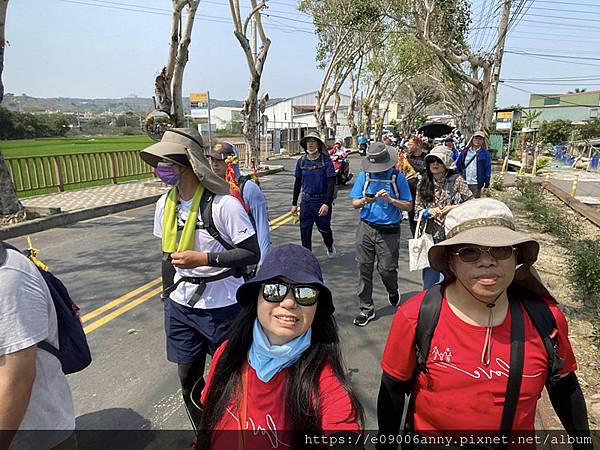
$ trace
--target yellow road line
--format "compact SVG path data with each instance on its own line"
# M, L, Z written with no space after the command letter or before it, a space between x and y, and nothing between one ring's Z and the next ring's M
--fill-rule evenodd
M270 221L269 224L270 225L272 226L283 220L284 220L291 215L291 211L287 213L282 215Z
M290 217L289 217L284 220L277 223L276 225L272 226L271 227L271 231L272 231L289 222L293 220L295 216L290 215Z
M81 318L82 324L94 318L120 304L134 297L161 282L161 278L159 277L128 293L112 301L93 311L82 316Z
M121 307L107 315L85 327L84 328L84 332L88 334L98 328L110 321L116 318L146 301L158 294L162 291L162 286L160 286L145 294L139 298Z

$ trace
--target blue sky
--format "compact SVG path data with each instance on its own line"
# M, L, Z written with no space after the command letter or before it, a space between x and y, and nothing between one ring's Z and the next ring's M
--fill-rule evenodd
M146 97L152 96L154 76L166 62L167 44L170 27L170 0L9 0L6 37L9 42L5 56L4 84L6 92L42 97L119 97L133 94ZM507 106L514 103L528 104L529 92L565 92L575 88L600 89L600 29L595 25L600 18L600 0L514 1L515 6L523 2L525 15L514 25L508 37L501 77L508 81L499 90L498 106ZM210 90L212 97L222 99L243 99L247 92L248 72L241 48L233 35L228 0L201 0L192 38L189 61L184 78L184 95L193 91ZM272 43L263 76L262 91L268 91L271 97L286 97L317 89L322 76L315 63L315 38L311 30L310 18L296 10L294 0L270 0L264 23ZM473 5L474 20L471 41L477 48L489 49L498 23L495 7L500 0L474 0ZM249 0L242 0L242 5L249 5Z

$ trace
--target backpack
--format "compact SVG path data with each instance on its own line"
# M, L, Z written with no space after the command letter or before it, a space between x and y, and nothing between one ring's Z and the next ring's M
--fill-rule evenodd
M526 312L541 337L548 356L548 376L546 380L546 386L553 386L560 378L560 370L563 366L563 361L557 353L557 335L556 320L545 301L524 288L511 286L508 291L509 305L511 312L511 333L510 366L500 429L500 436L504 439L499 447L505 450L510 435L519 397L524 363L524 323L520 303L524 306ZM429 354L432 337L438 322L441 308L443 291L443 283L438 283L427 291L420 306L415 334L414 343L417 364L412 379L413 384L419 372L427 373L426 361ZM411 427L411 418L415 407L412 394L406 421L407 428Z
M397 177L399 173L399 169L393 168L391 179L379 179L371 180L370 176L370 172L365 172L365 182L363 186L362 194L363 198L365 196L368 185L371 181L389 184L391 184L391 187L397 199L401 198L399 192L396 182Z
M545 384L552 386L560 377L560 371L564 363L557 353L557 333L556 320L546 302L523 288L511 287L508 292L510 298L517 298L523 305L527 314L541 337L548 355L548 377ZM417 362L415 377L418 372L428 373L426 362L430 349L431 340L439 319L442 301L443 283L438 283L428 290L424 297L420 307L415 335L415 351Z
M243 200L243 195L245 186L247 182L248 181L252 179L252 175L242 175L238 180L239 185L240 189L240 194ZM254 217L253 217L251 209L248 209L247 213L250 219L252 224L255 231L257 231L256 223ZM257 185L260 190L260 187L257 183Z
M92 359L91 354L79 315L79 307L72 301L67 289L63 283L49 271L43 269L36 265L48 287L56 312L57 319L59 348L46 341L39 342L37 346L58 358L65 374L69 374L81 371L91 363ZM0 266L5 263L8 249L24 254L31 260L33 255L31 251L21 252L11 244L0 242Z

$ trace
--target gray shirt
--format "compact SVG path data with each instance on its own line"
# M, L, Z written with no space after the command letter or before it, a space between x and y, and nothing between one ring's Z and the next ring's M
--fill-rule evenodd
M7 260L0 268L0 356L17 352L45 340L58 348L58 334L56 312L49 290L43 278L34 264L21 254L9 249ZM29 404L19 430L63 430L59 433L43 433L43 443L38 440L35 444L36 449L50 448L58 444L68 437L75 426L74 410L69 386L58 359L46 351L38 349L36 359L36 375L33 385ZM30 438L37 438L30 433L18 433L10 449L26 448L31 444L24 441Z

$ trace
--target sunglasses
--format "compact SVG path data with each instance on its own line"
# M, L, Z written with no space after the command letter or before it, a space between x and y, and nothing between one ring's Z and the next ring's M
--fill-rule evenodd
M296 303L302 306L311 306L315 305L318 299L319 292L318 289L311 285L293 284L289 284L279 280L273 280L262 283L262 295L265 301L272 303L280 303L285 299L291 288L293 293Z
M510 258L517 248L512 246L490 247L484 248L472 246L467 246L459 249L458 251L450 253L459 257L463 262L470 263L478 261L483 253L486 252L493 258L497 260L505 260Z
M444 164L440 159L436 158L431 158L429 162L429 164L437 163L438 164L442 165Z

